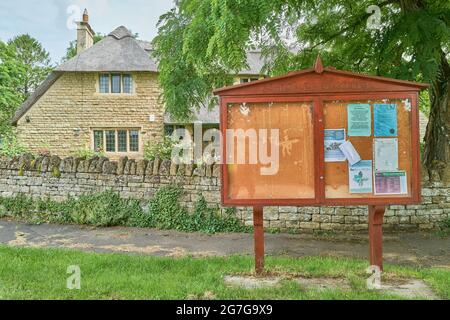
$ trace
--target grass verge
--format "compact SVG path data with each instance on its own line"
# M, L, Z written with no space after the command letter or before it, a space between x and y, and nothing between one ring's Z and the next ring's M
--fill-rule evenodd
M317 291L301 290L298 284L292 280L283 280L280 287L250 290L226 286L223 280L223 275L238 274L247 274L253 271L253 259L249 256L194 258L190 257L174 258L87 253L70 250L18 248L0 246L0 299L201 299L207 297L217 299L395 299L399 297L365 289L367 262L362 260L322 257L293 258L285 257L268 257L266 261L267 271L274 273L281 273L311 277L322 277L341 278L347 280L351 289L330 289ZM385 270L384 277L395 278L417 278L425 280L442 299L450 299L450 270L440 269L418 269L388 265ZM81 290L70 290L66 288L67 267L75 264L81 268Z

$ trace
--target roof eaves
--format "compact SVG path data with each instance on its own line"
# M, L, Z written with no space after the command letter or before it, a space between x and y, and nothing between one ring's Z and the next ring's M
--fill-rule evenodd
M259 84L276 80L288 78L302 74L311 73L309 72L314 72L314 68L310 68L308 69L297 71L293 71L281 76L271 77L259 80L241 84L238 84L230 86L219 88L213 91L214 94L217 95L220 93L240 88L245 87L253 86Z
M59 78L63 74L57 71L53 71L43 82L35 91L34 93L30 95L28 99L22 104L15 114L11 122L12 126L16 126L18 122L28 111L32 107L48 90Z
M374 76L339 70L331 67L325 67L322 72L324 72L349 76L372 80L392 83L394 84L408 86L421 89L427 89L429 86L429 84L396 79L377 76ZM309 73L316 72L315 68L303 69L305 70L293 71L288 73L284 75L273 77L247 83L224 87L216 89L213 93L216 95L229 91L240 88L252 86L271 81L274 81L288 78L300 75L304 75Z

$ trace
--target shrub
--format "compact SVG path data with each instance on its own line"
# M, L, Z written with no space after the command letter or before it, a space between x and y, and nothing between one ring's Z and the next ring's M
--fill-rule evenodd
M186 223L189 219L189 215L186 209L179 204L179 199L184 191L180 187L175 185L168 185L170 186L163 187L157 191L149 206L148 215L149 223L151 227L155 227L159 229L172 229L182 231L189 231L186 227Z
M219 208L208 208L207 203L203 195L199 195L198 199L196 202L194 212L192 216L192 231L200 231L206 233L229 232L247 232L252 228L245 227L236 217L236 212L235 208L227 208L225 212L225 216L219 216Z
M244 232L250 230L236 218L234 209L227 209L225 216L223 217L218 214L219 208L208 208L205 198L201 194L196 202L193 213L191 215L186 208L180 205L179 200L183 193L181 186L171 185L162 188L157 192L151 202L147 213L142 213L138 216L132 217L132 225L140 227L152 227L160 229L172 229L187 232L202 232L206 233L229 232Z
M123 199L116 193L112 191L107 191L100 193L83 195L78 198L70 198L63 202L56 202L49 199L33 199L22 194L12 198L0 198L0 218L7 216L25 220L32 223L41 223L45 222L62 224L73 223L103 227L123 225L127 226L177 230L187 232L202 232L206 233L227 232L244 232L251 229L246 227L236 218L234 209L227 209L224 216L219 216L219 208L208 208L205 198L201 194L191 215L178 201L183 193L182 187L175 185L169 185L158 190L149 204L148 210L144 211L138 200Z
M81 196L79 199L71 198L64 202L60 203L47 199L43 199L35 200L22 194L12 198L0 198L0 204L2 215L40 223L45 222L66 224L67 223L87 224L101 227L125 225L130 217L138 212L143 212L138 201L121 199L118 194L111 191L106 191L101 193L86 195Z
M104 157L105 155L106 154L102 151L95 151L88 148L83 148L74 152L73 155L74 157L81 158L90 159L96 157Z
M8 134L2 137L2 142L0 145L0 156L12 157L21 155L27 151L25 145L21 143L15 135L11 133Z
M147 160L152 161L158 158L165 160L171 160L172 152L174 146L175 146L176 142L171 139L173 138L165 136L162 141L156 142L150 141L145 145L144 152L144 158Z
M75 223L82 224L88 224L103 227L123 225L126 225L129 219L135 211L141 211L139 204L136 200L127 200L123 199L116 193L112 191L107 191L96 194L82 195L78 200L71 199L68 206L69 214Z
M450 217L440 223L438 234L444 237L446 237L450 235Z

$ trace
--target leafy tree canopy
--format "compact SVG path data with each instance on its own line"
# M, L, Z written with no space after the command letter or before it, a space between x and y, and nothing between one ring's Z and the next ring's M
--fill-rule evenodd
M430 121L427 136L426 162L431 168L433 161L448 162L450 155L448 140L450 132L450 114L443 106L448 99L450 78L449 56L450 48L450 1L446 0L237 0L216 0L212 1L194 0L179 0L177 6L160 18L159 34L154 41L156 58L160 61L160 82L163 89L163 99L168 111L177 118L184 118L190 115L190 108L199 106L210 97L212 88L230 84L230 74L246 67L246 50L255 47L260 48L266 60L264 71L267 75L275 75L311 66L319 52L325 64L347 70L408 80L428 81L433 85L430 91L431 106Z
M24 72L20 74L19 81L17 88L18 92L26 99L42 82L48 75L52 71L53 67L51 64L49 54L38 41L27 34L20 35L10 40L8 44L16 53L16 60L22 65Z
M22 96L16 92L16 88L19 86L21 77L25 72L23 64L19 62L15 50L0 40L0 136L8 133L11 129L10 121L16 109L22 101Z

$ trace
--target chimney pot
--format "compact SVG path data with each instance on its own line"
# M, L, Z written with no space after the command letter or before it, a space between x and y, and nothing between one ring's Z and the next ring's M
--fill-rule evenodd
M83 13L82 20L83 21L77 22L77 54L78 54L88 49L93 46L94 42L94 37L95 33L94 32L89 24L89 15L87 9L85 9Z
M89 21L89 15L87 9L85 9L83 13L82 21L86 23L90 22Z

